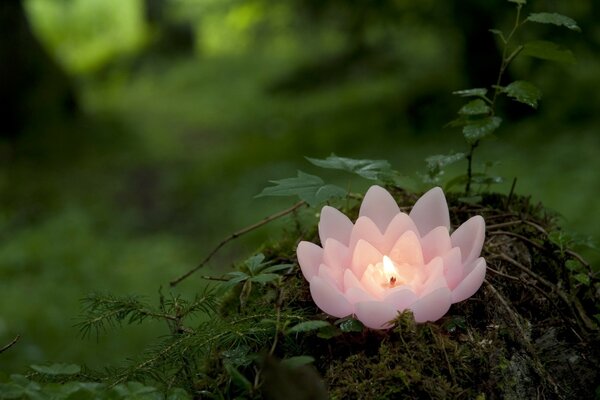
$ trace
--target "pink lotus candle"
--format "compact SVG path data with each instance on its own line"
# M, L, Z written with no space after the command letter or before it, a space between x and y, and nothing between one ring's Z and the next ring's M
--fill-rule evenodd
M482 285L486 271L486 261L480 256L485 236L485 222L481 216L473 216L450 235L450 221L447 203L442 190L438 187L431 189L417 201L409 214L402 213L393 197L382 187L372 186L367 192L361 205L358 219L355 224L337 209L327 206L322 208L319 226L319 234L322 247L310 242L300 241L297 250L298 261L304 276L309 283L312 297L318 307L327 314L340 318L353 315L367 327L375 329L386 329L399 312L411 309L416 322L436 321L446 314L452 304L470 298Z

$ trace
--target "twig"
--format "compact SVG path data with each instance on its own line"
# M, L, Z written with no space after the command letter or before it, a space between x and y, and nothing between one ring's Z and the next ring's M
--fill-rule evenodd
M20 335L17 335L12 341L0 349L0 353L2 353L6 351L13 346L19 341L20 337Z
M504 235L516 237L526 242L539 249L544 249L544 247L540 244L533 241L522 235L513 232L505 231L495 231L491 232L488 232L488 235Z
M506 207L505 205L506 210L508 210L514 194L514 190L516 185L517 179L518 178L514 177L512 183L510 191L506 201Z
M530 269L505 254L499 254L498 257L512 264L531 276L550 289L556 292L558 296L569 308L576 318L578 317L584 324L587 329L594 331L598 329L592 320L588 317L583 308L583 307L576 297L569 298L568 294L561 290L558 286L553 284Z
M170 282L170 286L173 287L203 267L224 245L233 240L266 224L270 222L293 212L307 203L304 201L300 201L293 206L280 212L265 218L263 220L242 229L230 235L217 244L217 245L199 265L177 278Z

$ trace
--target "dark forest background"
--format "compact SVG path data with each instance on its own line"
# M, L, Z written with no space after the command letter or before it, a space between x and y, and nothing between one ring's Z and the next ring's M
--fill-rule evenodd
M5 372L47 360L85 362L95 367L139 351L164 328L157 323L154 331L127 327L122 334L83 342L74 326L80 308L78 300L92 290L155 296L158 287L196 264L224 236L292 204L292 199L254 199L269 180L294 176L297 169L313 171L303 156L324 158L333 152L346 157L390 160L394 168L417 181L427 155L466 150L459 129L445 127L462 104L451 91L494 84L501 60L499 44L489 28L509 29L514 17L514 5L505 0L406 1L402 0L4 0L0 2L0 314L0 345L21 334L20 344L1 356L0 371ZM566 230L581 239L600 236L600 112L600 2L589 0L573 2L532 0L525 12L556 11L578 20L582 34L549 25L528 26L520 40L544 37L573 50L577 64L552 64L529 58L516 60L504 80L528 79L545 93L537 111L516 103L499 104L505 119L496 140L481 146L475 167L489 168L506 182L490 189L508 194L513 177L517 177L516 192L541 202L561 215ZM211 268L223 272L286 226L285 221L274 224L228 246L212 263ZM368 184L335 174L328 178L358 192ZM203 282L191 278L180 287L183 292L196 292ZM452 167L445 176L450 177L466 169L464 163ZM592 262L600 262L598 251L582 250Z

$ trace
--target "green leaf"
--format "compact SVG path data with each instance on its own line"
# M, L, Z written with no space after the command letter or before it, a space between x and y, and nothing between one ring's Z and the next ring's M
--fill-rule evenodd
M0 384L0 399L16 399L20 398L24 395L25 389L24 387L19 385L15 383L8 383L4 384Z
M491 110L489 106L481 99L475 99L464 105L458 112L459 114L468 116L477 115L488 114Z
M466 154L464 153L453 153L445 155L441 154L442 155L434 155L430 156L425 159L428 169L441 168L459 161L465 158Z
M252 391L252 383L230 363L226 362L224 366L230 377L232 382L237 386L242 389L248 392Z
M587 274L583 273L577 273L579 274L575 274L574 277L577 281L587 286L591 285L590 284L590 278Z
M350 332L362 332L364 328L364 325L359 321L355 319L351 318L350 318L341 322L339 325L340 330L347 333Z
M62 364L58 363L47 366L35 365L31 365L30 368L40 373L47 375L73 375L79 373L81 370L81 366L74 364Z
M329 322L320 320L314 320L302 322L288 329L287 333L290 334L295 333L306 332L320 329L331 325Z
M573 271L577 271L581 270L581 265L582 264L575 260L568 260L565 262L565 266L568 270Z
M526 0L507 0L510 2L515 3L520 5L524 5L526 4Z
M463 131L463 135L469 144L473 144L478 141L490 135L501 125L502 119L498 117L488 117L470 122L464 126Z
M329 325L329 326L319 329L319 330L316 336L322 339L326 339L327 340L340 335L342 334L341 330L337 327L333 325Z
M308 161L317 166L323 168L341 170L353 173L370 180L375 180L380 179L382 174L387 174L391 172L391 167L388 161L384 160L355 159L339 157L332 153L327 159L317 159L306 157Z
M288 358L281 360L281 364L287 367L292 369L300 367L314 362L315 360L314 358L310 356L303 355L301 356L296 356Z
M556 13L540 12L542 13L534 13L530 14L526 21L537 22L535 23L553 24L559 26L563 26L569 29L574 31L581 32L581 28L577 25L576 21L569 17Z
M490 176L486 174L474 174L472 178L472 182L476 184L483 185L485 185L500 184L504 182L504 179L500 176Z
M534 85L529 82L525 81L517 81L510 83L507 87L502 88L502 92L506 94L517 101L528 105L534 108L537 108L539 99L540 100L542 96L541 91Z
M266 264L262 262L264 261L265 257L262 253L260 253L248 258L245 262L245 264L252 275L253 275L261 271L266 265Z
M457 95L463 97L484 97L487 93L487 89L485 88L471 88L473 89L468 89L456 91L453 92L454 95Z
M306 201L309 205L314 206L336 197L340 198L346 196L347 191L340 187L325 183L320 177L308 174L298 170L298 176L295 178L289 178L270 182L276 185L265 188L260 194L254 197L275 196L297 196L302 200Z
M507 42L506 41L504 34L501 30L495 29L489 29L488 31L494 34L499 36L503 42Z
M192 400L192 398L184 389L180 388L177 388L173 390L168 394L167 400Z
M255 276L251 278L250 279L251 282L264 283L270 282L277 279L281 277L281 275L273 273L262 273L260 274Z
M292 267L293 267L293 264L278 264L280 265L276 265L268 267L263 270L262 269L262 273L273 273L281 271L288 270Z
M562 48L556 43L548 41L533 41L525 44L521 54L541 59L568 64L572 64L576 62L576 60L573 54L570 50Z
M250 277L249 275L243 272L239 271L233 271L235 272L230 272L226 275L232 276L232 278L231 278L225 282L224 281L224 285L229 286L233 286L241 282L243 282L249 279Z

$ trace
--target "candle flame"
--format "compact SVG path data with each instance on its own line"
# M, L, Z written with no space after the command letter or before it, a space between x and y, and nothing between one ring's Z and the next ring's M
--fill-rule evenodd
M384 256L383 259L383 271L386 277L390 282L394 281L395 283L396 279L397 271L395 266L393 262L388 256Z

